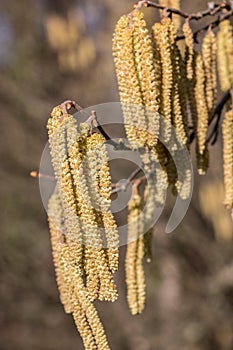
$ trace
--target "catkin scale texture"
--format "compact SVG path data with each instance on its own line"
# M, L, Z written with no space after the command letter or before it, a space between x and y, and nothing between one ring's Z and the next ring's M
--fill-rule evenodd
M223 162L224 176L225 196L224 203L226 207L232 209L233 205L233 110L231 109L225 113L223 122L222 126L223 144Z
M128 205L128 241L125 262L126 281L127 287L127 298L129 307L132 314L133 315L140 313L143 311L145 304L145 278L143 266L144 249L143 226L143 222L141 213L142 207L142 199L135 190Z
M156 137L159 130L159 120L158 113L159 107L156 74L154 68L152 44L142 13L139 11L135 11L129 16L125 16L121 17L116 26L113 41L113 52L119 89L121 103L122 103L126 131L132 146L136 147L148 145L155 145L157 141Z
M217 60L218 74L222 91L227 91L231 86L233 82L233 42L232 27L229 20L224 20L226 21L221 22L219 26L219 30L217 36Z
M197 110L197 133L196 150L199 174L203 174L206 172L208 165L208 152L206 140L208 125L208 121L209 117L205 91L205 73L204 68L203 59L201 55L197 55L196 62L196 77L195 94Z

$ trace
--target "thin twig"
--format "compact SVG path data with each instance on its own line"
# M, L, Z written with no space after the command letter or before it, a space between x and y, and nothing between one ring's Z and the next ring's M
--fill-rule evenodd
M230 94L231 89L229 89L222 97L220 101L217 104L213 113L213 114L208 123L208 126L209 128L216 116L217 118L214 127L207 139L208 144L212 139L211 145L215 144L217 140L218 134L218 127L220 122L222 110L223 110L224 106L231 96L231 92ZM189 138L190 143L192 143L195 137L195 131L194 129L190 135L190 140Z
M207 16L212 16L221 11L224 9L230 9L230 6L223 2L219 4L214 4L213 7L209 7L209 8L201 12L193 13L189 14L185 12L175 8L169 8L165 6L155 3L154 2L145 0L146 1L140 1L135 5L135 9L140 9L143 5L146 7L151 7L162 10L166 10L166 12L178 15L186 19L193 20L198 20Z
M193 33L194 40L197 41L197 38L200 33L207 30L211 26L212 29L216 28L221 22L229 18L233 15L233 9L232 9L226 13L226 14L218 16L218 17L215 21L211 22L206 25L205 25L197 30ZM176 41L177 41L185 39L185 37L184 35L180 35L176 37Z
M142 170L141 168L138 168L134 170L126 180L125 182L120 184L116 183L117 184L112 184L113 190L112 189L112 194L123 191L126 191L127 188L132 182L135 178Z
M108 144L112 145L116 150L129 150L131 151L132 149L124 144L123 142L117 142L111 139L110 137L103 128L99 122L97 118L97 115L95 111L92 111L90 116L89 117L86 121L88 123L93 127L97 128L102 135L104 137Z

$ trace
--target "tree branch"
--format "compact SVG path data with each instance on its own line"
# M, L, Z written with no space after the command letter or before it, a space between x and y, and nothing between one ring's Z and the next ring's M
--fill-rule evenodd
M195 42L197 42L197 36L202 32L208 30L209 27L213 28L212 29L217 27L221 22L229 18L233 15L233 9L227 12L227 13L223 15L219 15L219 16L215 21L208 23L210 24L205 25L194 32L194 34L193 34ZM184 35L180 35L176 37L176 41L182 40L186 38L185 37Z
M222 2L219 4L213 4L213 6L209 6L208 9L205 10L201 12L193 13L189 14L185 12L175 8L169 8L165 6L155 3L154 2L145 0L146 1L140 1L135 5L135 9L138 9L144 5L146 7L152 7L157 9L164 10L169 13L178 15L186 19L193 20L198 20L206 16L212 16L221 11L224 9L231 9L231 7L224 2Z

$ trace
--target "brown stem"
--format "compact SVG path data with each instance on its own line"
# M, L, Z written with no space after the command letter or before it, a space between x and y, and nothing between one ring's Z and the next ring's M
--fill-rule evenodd
M215 4L207 9L201 12L193 13L189 14L185 12L175 8L168 8L165 6L155 3L151 1L145 1L140 1L135 5L135 9L140 9L143 5L146 7L151 7L162 10L165 10L170 13L178 15L184 18L188 18L190 20L198 20L206 16L212 16L221 11L224 9L230 9L230 6L225 3L226 2L222 2L219 4Z
M207 30L211 26L212 29L218 27L219 24L223 21L229 18L233 15L233 9L231 9L231 10L226 13L227 14L221 15L214 21L200 28L196 31L194 32L193 37L194 35L194 39L197 43L197 38L200 33ZM184 35L180 35L176 37L176 41L182 40L186 38L185 37Z

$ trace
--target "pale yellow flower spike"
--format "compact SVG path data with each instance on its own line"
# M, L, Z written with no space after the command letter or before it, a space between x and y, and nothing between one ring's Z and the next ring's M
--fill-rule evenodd
M135 63L143 99L143 103L146 109L146 124L142 125L145 131L150 131L146 133L149 146L155 146L157 142L157 137L159 130L159 84L158 73L155 69L153 55L152 42L147 29L146 24L143 13L139 11L134 11L132 15L133 37L133 41L135 56ZM139 123L139 128L141 125Z
M162 117L166 120L168 124L162 131L164 133L164 137L165 141L169 141L171 137L171 127L168 125L172 123L172 108L171 99L173 82L172 63L172 50L175 40L174 30L174 26L170 18L163 18L161 23L157 23L152 27L153 35L157 42L159 46L161 58L162 72L162 80L161 107L161 111Z
M85 165L85 170L87 178L90 197L92 205L95 211L97 220L99 224L99 228L96 239L97 245L92 248L96 257L95 264L100 281L99 300L106 300L115 301L117 298L117 293L116 286L113 280L111 269L116 270L118 257L116 250L115 250L118 245L118 233L117 233L115 221L112 220L110 231L107 227L105 231L106 217L104 223L103 214L107 212L109 218L110 212L110 201L108 201L109 208L106 212L106 202L103 197L101 197L99 192L100 188L100 177L99 170L100 172L101 153L97 146L104 141L100 134L94 133L87 139L87 151ZM106 232L107 239L110 247L109 252L104 246L104 232ZM114 254L111 255L111 245L114 240ZM105 174L101 173L101 177ZM108 176L107 172L104 176ZM108 179L108 185L110 182ZM103 223L103 227L100 226ZM113 237L110 237L112 233Z
M196 79L195 94L197 110L197 135L196 148L199 174L204 174L208 167L208 150L206 140L208 125L208 109L206 100L205 89L205 74L204 69L203 60L201 55L197 55L196 62Z
M178 48L177 45L174 45L173 56L172 54L173 68L173 76L172 109L172 116L173 126L175 127L177 134L180 143L184 145L188 145L188 132L187 109L187 105L186 92L184 76L185 73L182 60L182 57Z
M180 9L180 0L159 0L159 3L163 6L167 6L165 7ZM173 13L172 19L177 30L178 28L179 30L181 23L181 17L178 15L174 15Z
M202 49L202 54L204 66L205 76L205 91L208 110L209 114L209 118L212 116L214 109L216 101L217 90L216 69L216 60L217 60L216 56L217 52L216 39L215 35L211 29L209 29L203 40Z
M92 205L89 192L86 178L88 174L85 174L84 167L85 156L87 152L87 138L89 135L90 126L85 123L79 129L76 121L74 117L70 117L74 127L67 129L67 143L69 159L70 169L73 179L73 184L77 202L77 214L80 219L80 224L82 231L83 244L84 248L84 268L86 276L86 285L93 300L94 300L98 297L99 287L99 277L95 265L95 256L93 247L97 244L101 245L101 241L96 242L96 235L98 238L98 225Z
M128 241L125 262L126 281L127 287L127 299L130 310L133 315L140 313L143 311L145 304L145 277L143 268L144 246L144 242L143 235L141 235L143 231L143 223L141 214L142 206L141 198L138 194L134 186L134 192L130 201L128 205L129 214L128 215Z
M74 306L73 307L74 317L76 317L75 310L76 303L79 302L82 308L85 313L87 323L85 323L86 327L88 322L88 324L91 330L98 350L106 350L110 349L107 340L102 324L100 320L97 312L90 298L89 292L85 287L83 281L80 271L71 256L69 246L65 243L60 243L58 246L58 252L61 263L61 267L66 283L71 283L72 287L72 293L70 297ZM91 340L91 345L90 349L95 349L95 348ZM84 330L87 331L87 326ZM90 337L90 334L87 335Z
M144 146L146 141L144 136L142 141L138 136L138 117L140 117L141 128L146 125L143 108L143 99L135 63L135 54L133 44L133 34L132 23L130 23L130 18L126 16L122 16L119 20L115 28L113 40L113 52L115 65L121 103L122 105L124 120L127 137L132 147Z
M72 239L81 244L82 240L82 231L80 226L80 222L77 213L77 205L76 196L73 187L73 181L72 176L70 172L70 166L66 149L67 144L66 135L66 130L73 127L73 121L69 115L63 115L63 110L59 107L55 107L52 112L47 124L52 161L59 192L61 197L62 205L64 210L65 224L67 231ZM82 258L82 250L80 247L79 255L80 261Z
M217 36L217 61L218 74L222 91L226 91L230 88L233 83L233 43L232 26L229 20L224 20L226 21L221 22L219 26L219 30Z
M70 287L66 283L60 267L60 263L59 256L57 252L57 246L64 238L62 230L63 230L62 224L63 216L63 212L59 196L58 194L53 194L49 201L48 208L48 216L50 233L52 249L53 260L56 274L56 279L60 296L61 303L63 304L66 313L70 313L73 311L73 307L72 302L70 296Z
M109 267L112 272L117 271L118 267L118 258L119 236L116 223L113 215L110 209L111 205L111 179L109 166L108 161L109 161L108 154L104 137L100 134L93 134L91 137L90 155L97 163L97 169L95 174L93 174L93 178L95 175L95 180L92 184L95 195L93 198L95 202L96 208L99 213L99 216L102 223L104 231L106 235L107 242L107 250L106 252L108 257Z
M193 65L194 47L194 43L193 32L190 26L189 21L185 21L185 22L182 29L185 37L186 51L186 70L188 80L193 78Z
M231 109L225 113L224 118L222 125L223 143L223 159L224 175L225 195L224 204L225 204L227 208L232 209L233 207L233 110Z
M51 234L52 248L54 255L55 268L56 272L59 290L64 298L64 290L66 293L66 299L68 303L69 312L72 312L76 324L84 343L86 349L95 350L110 350L107 340L103 327L100 321L96 310L90 299L89 294L83 283L82 272L77 264L76 257L72 253L69 246L66 241L66 236L62 237L66 231L63 225L63 214L62 205L58 193L55 193L50 199L48 209L48 215ZM61 287L61 279L63 284Z

